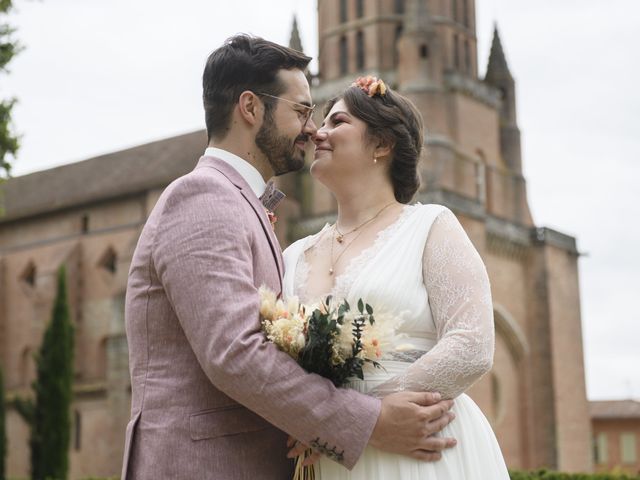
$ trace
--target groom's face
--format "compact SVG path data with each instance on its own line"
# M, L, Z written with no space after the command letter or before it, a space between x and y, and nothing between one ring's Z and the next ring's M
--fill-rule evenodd
M269 162L276 176L293 171L299 170L304 166L305 154L305 148L317 128L310 117L311 97L308 83L303 72L297 68L292 70L281 70L278 75L285 88L278 99L269 99L275 102L271 110L265 112L263 123L256 136L256 144Z

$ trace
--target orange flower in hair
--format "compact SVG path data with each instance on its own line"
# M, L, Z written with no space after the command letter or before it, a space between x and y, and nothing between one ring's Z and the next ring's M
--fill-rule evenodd
M382 80L374 76L368 76L364 77L358 77L352 85L361 89L370 97L373 97L377 95L384 96L387 90L386 84Z

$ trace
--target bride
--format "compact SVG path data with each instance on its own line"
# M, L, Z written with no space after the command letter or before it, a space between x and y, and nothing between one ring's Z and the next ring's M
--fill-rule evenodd
M293 243L285 252L285 294L299 296L302 301L311 303L330 294L336 299L346 298L353 304L360 298L371 304L396 313L404 319L400 329L411 349L394 352L382 363L385 369L365 374L365 379L352 381L348 387L379 397L398 391L432 391L454 400L455 419L439 435L458 439L457 446L444 451L440 460L429 463L367 447L357 464L351 471L323 456L316 465L316 474L324 480L358 479L497 480L509 478L500 449L490 425L478 407L464 392L491 368L494 348L493 314L489 282L483 262L453 213L442 205L409 205L419 187L418 164L423 143L422 117L412 103L373 77L361 78L327 105L323 122L314 138L315 154L310 173L332 191L338 205L337 221L317 233Z

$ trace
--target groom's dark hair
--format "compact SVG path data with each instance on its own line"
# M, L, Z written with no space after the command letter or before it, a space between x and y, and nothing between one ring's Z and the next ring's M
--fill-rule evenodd
M260 38L242 34L238 34L226 40L223 45L211 53L207 60L203 75L203 101L208 139L221 140L226 136L231 119L231 113L242 92L248 90L278 96L285 90L277 75L280 69L297 69L304 70L310 62L311 58L297 51ZM266 113L270 112L275 103L268 97L263 97Z

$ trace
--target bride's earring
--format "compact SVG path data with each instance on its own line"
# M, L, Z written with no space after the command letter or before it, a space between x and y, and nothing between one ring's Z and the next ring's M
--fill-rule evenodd
M375 164L377 164L377 156L374 155L373 162Z

